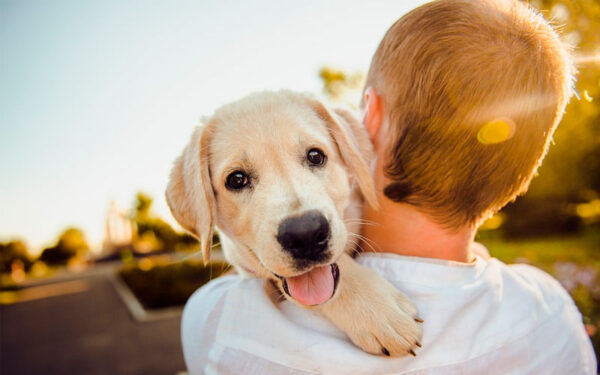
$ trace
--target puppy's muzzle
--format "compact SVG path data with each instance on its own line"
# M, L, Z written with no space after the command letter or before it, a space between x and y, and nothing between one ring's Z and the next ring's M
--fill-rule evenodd
M330 226L326 218L318 211L313 210L300 216L287 218L281 222L278 229L277 240L281 245L284 250L289 252L297 260L305 260L318 262L326 259L328 246L331 235Z

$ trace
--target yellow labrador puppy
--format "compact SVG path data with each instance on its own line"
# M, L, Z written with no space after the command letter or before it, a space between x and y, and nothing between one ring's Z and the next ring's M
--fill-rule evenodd
M317 309L348 335L355 344L367 352L394 356L413 355L421 336L420 320L410 300L374 271L356 263L351 255L356 249L363 198L370 205L377 206L377 200L368 165L372 152L370 142L360 123L349 112L339 109L331 111L317 100L306 95L284 91L257 93L222 107L200 127L195 130L189 143L175 163L166 194L168 203L174 216L181 225L199 238L205 262L209 259L212 234L215 227L219 230L224 256L243 275L269 279L289 299L303 306Z

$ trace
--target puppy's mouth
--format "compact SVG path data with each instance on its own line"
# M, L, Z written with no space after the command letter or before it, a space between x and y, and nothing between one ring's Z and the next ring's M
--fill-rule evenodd
M291 277L286 277L275 275L282 281L283 289L286 294L300 303L307 306L312 306L324 303L331 299L335 293L339 280L339 269L336 263L327 265L314 267L309 271L300 275Z

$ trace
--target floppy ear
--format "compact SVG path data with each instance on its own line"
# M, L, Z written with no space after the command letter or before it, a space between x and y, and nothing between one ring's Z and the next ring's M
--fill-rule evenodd
M170 180L166 192L167 202L173 215L180 225L200 239L202 253L205 264L209 262L212 240L214 219L216 214L214 193L212 188L208 163L209 156L208 149L210 134L212 126L205 125L195 129L190 141L182 153L176 160L170 176Z
M326 108L320 101L313 99L309 99L309 103L314 109L320 118L326 122L330 133L338 146L343 161L357 178L358 184L365 199L372 208L379 210L379 205L373 180L368 164L373 159L373 150L366 131L362 125L349 111L341 109L336 109L333 113Z

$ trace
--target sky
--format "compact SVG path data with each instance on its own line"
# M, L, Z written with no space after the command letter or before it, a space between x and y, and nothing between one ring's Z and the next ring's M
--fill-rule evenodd
M321 93L318 69L325 65L350 71L367 71L370 59L387 28L404 13L423 1L388 0L369 2L363 0L245 1L212 0L198 1L34 0L0 1L0 241L23 238L34 255L55 242L62 230L70 226L82 228L93 248L99 248L103 239L105 217L111 201L124 208L131 208L136 192L143 191L155 198L154 211L170 223L174 222L163 197L173 160L178 156L201 117L210 115L219 106L255 91L285 89Z

